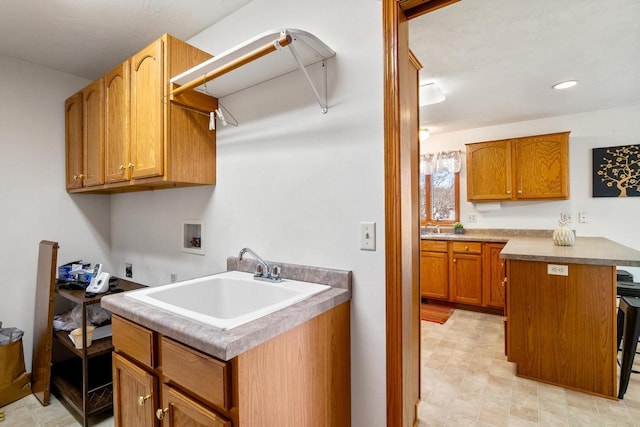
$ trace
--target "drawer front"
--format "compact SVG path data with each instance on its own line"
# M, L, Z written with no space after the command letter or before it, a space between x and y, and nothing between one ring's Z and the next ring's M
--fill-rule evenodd
M230 409L230 369L229 364L178 343L163 336L161 342L161 363L166 382L176 384L191 392L206 402L225 409Z
M443 252L447 252L447 241L426 240L422 240L421 243L421 251Z
M144 365L152 369L156 367L156 362L154 355L155 333L141 326L117 316L113 314L112 319L112 341L116 351L124 353Z
M452 249L454 253L462 253L479 254L481 253L482 243L480 242L452 242Z

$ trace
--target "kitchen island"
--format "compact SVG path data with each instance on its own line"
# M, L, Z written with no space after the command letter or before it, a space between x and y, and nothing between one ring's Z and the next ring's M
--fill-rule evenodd
M640 251L616 243L604 238L578 237L574 246L555 246L550 238L511 238L499 255L507 261L506 313L505 322L508 360L516 364L518 376L532 379L614 399L617 395L616 330L616 266L640 266Z

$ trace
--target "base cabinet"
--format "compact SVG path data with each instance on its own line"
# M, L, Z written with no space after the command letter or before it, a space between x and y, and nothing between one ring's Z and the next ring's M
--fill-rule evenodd
M504 281L505 275L504 262L498 257L505 243L490 243L467 241L423 240L421 244L420 281L421 297L462 304L501 309L504 307Z
M136 427L200 426L205 427L258 427L269 426L350 427L350 365L349 303L346 302L227 361L218 359L123 318L113 314L113 342L115 349L113 357L114 409L115 426Z

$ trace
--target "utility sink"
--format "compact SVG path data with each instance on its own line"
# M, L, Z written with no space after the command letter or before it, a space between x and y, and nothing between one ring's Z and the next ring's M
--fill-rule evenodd
M230 329L259 318L296 303L324 291L328 290L330 286L319 284L283 279L279 284L255 280L253 274L236 271L230 271L222 273L161 286L147 288L125 293L126 297L222 330Z

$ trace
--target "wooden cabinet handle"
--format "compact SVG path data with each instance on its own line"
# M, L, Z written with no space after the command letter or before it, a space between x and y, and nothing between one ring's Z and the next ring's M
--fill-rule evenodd
M145 402L149 399L151 398L151 394L144 396L139 396L138 399L138 405L140 406L144 406Z
M169 410L169 408L165 408L163 409L157 409L156 414L156 418L161 421L163 420L165 415Z

